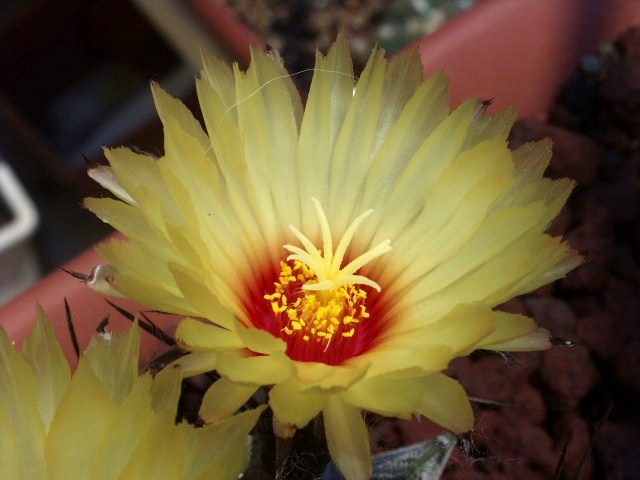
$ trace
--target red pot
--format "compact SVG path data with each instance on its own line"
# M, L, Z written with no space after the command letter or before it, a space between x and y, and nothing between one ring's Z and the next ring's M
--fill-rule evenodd
M493 109L499 109L509 104L514 105L521 116L544 115L553 100L555 93L584 54L595 52L599 43L611 39L633 24L640 24L640 3L636 0L484 0L477 6L456 18L435 33L417 43L425 66L425 74L442 68L450 78L451 98L454 105L471 95L484 99L494 98ZM111 314L111 326L116 332L130 323L119 315L100 297L76 279L61 271L56 271L33 288L0 310L0 322L19 344L34 320L34 305L38 301L48 314L65 350L73 357L66 322L63 300L67 299L70 305L81 346L86 344L99 321L107 314ZM255 42L255 37L214 0L188 0L196 12L211 9L203 18L242 60L246 60L247 42ZM87 273L101 261L91 248L64 267L69 270ZM160 347L159 342L148 342L142 355L149 355ZM115 301L132 311L137 311L137 307L130 302ZM172 320L163 320L163 328Z

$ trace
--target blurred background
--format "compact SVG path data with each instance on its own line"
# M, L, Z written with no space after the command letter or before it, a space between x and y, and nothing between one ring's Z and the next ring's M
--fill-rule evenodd
M193 78L199 68L201 49L245 66L247 59L246 43L259 39L281 52L290 72L312 67L316 48L326 50L340 30L350 39L357 65L364 63L372 45L377 43L392 52L437 29L451 17L473 5L475 0L210 0L3 0L0 4L0 106L0 164L9 168L0 170L0 305L110 232L108 227L80 207L83 196L100 195L100 189L86 176L86 162L102 162L101 146L125 146L158 155L162 154L162 134L148 86L151 79L182 100L198 115ZM238 19L249 28L247 32L230 31ZM310 75L295 77L302 89L310 79Z

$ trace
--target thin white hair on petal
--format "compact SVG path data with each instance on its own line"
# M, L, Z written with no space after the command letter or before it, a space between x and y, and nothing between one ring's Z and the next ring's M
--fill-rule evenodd
M265 82L249 94L239 99L227 108L223 113L220 119L220 125L232 111L242 104L248 101L259 93L270 84L276 81L295 77L309 72L320 73L328 73L340 75L350 78L357 82L358 77L352 74L335 70L312 68L307 68L295 72L276 76ZM216 138L218 132L214 132L210 135L211 139ZM205 153L209 153L212 148L211 143L205 151Z

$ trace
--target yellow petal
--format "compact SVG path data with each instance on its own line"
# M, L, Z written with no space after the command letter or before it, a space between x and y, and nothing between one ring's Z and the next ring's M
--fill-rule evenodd
M168 365L154 376L150 391L152 400L151 405L155 412L163 412L176 413L178 404L182 389L182 383L183 373L179 367L175 365Z
M254 328L245 328L238 326L236 331L244 346L255 353L267 354L276 353L284 353L286 349L286 343L281 339L277 338L265 331Z
M83 205L95 214L104 222L109 224L119 231L123 233L128 237L142 241L148 241L151 246L155 244L150 242L155 239L155 234L143 214L135 207L126 204L120 201L109 198L85 198Z
M246 386L232 382L227 379L222 377L211 385L203 397L201 406L199 411L199 415L205 423L212 423L231 416L248 401L258 388L254 385Z
M530 333L517 338L499 343L495 343L490 345L484 346L482 348L499 351L509 351L513 352L520 351L534 351L545 350L551 348L550 336L550 332L543 328L539 328Z
M185 299L199 315L205 317L211 321L228 329L233 328L234 318L228 308L224 308L221 303L216 294L202 281L198 282L187 270L173 263L170 267L178 286Z
M133 198L129 194L120 184L116 178L111 168L111 167L101 165L88 169L88 176L98 183L104 188L110 191L121 200L131 205L137 206L137 204Z
M456 433L460 433L465 432L471 429L473 425L473 412L466 394L458 382L442 374L435 374L421 381L424 393L424 395L416 411L438 424Z
M372 353L379 349L397 349L397 355L401 356L402 349L415 350L422 353L424 360L417 365L429 371L430 356L432 356L431 371L441 370L447 366L440 363L440 357L437 352L432 353L431 349L439 347L448 347L450 356L447 361L461 354L465 354L471 351L496 329L497 315L486 306L471 304L462 304L455 307L452 311L434 322L429 323L418 330L409 331L394 335L395 329L391 327L388 334L390 338L384 340ZM379 372L376 364L370 372L372 376ZM380 372L386 368L382 366Z
M154 415L150 426L134 451L129 462L119 478L144 479L184 479L187 466L187 447L183 432L174 426L175 413L164 412Z
M5 330L0 325L0 403L4 409L13 433L15 442L19 455L19 462L24 478L47 478L43 447L45 435L44 427L37 404L38 392L36 381L32 370L23 358L15 351L14 347Z
M329 184L331 159L337 139L343 124L346 112L353 98L353 88L354 84L353 69L348 43L343 36L339 35L336 43L332 45L326 57L317 52L315 69L302 123L298 145L299 179L300 191L309 197L317 198L322 205L329 205ZM315 238L319 231L311 202L303 202L301 203L302 221L299 225L309 238Z
M424 394L421 384L415 378L409 377L403 378L390 374L363 379L357 382L344 392L340 394L340 398L351 405L386 416L409 418L417 409Z
M179 367L184 377L188 377L215 370L217 365L218 354L208 351L201 352L196 352L187 354L174 362L173 365Z
M356 382L366 374L372 363L365 360L359 361L347 362L338 366L332 366L320 363L310 362L295 362L296 370L296 377L301 383L300 390L316 390L326 393L339 392Z
M219 355L217 367L218 372L235 382L259 385L268 385L280 383L288 378L296 371L293 362L283 354L273 354L266 356L259 356L243 357L229 353Z
M130 393L124 401L112 423L95 451L95 457L92 463L91 479L96 480L106 480L117 479L128 463L131 455L142 440L152 420L153 412L150 408L150 388L152 381L150 375L145 375L136 381Z
M184 318L179 324L174 335L178 342L193 352L214 352L234 350L242 348L244 345L236 332L191 318Z
M368 431L359 409L344 402L338 396L332 395L329 399L327 405L323 411L323 416L328 448L333 460L347 480L366 480L370 478L372 470Z
M107 337L99 335L93 337L90 345L84 353L84 357L90 364L95 374L110 393L115 406L119 406L129 393L134 382L138 377L139 348L140 340L140 330L134 321L134 326L121 334Z
M537 330L537 326L534 320L526 316L504 312L493 312L495 317L496 327L494 331L482 339L476 348L481 349L494 349L491 345L498 345L530 334Z
M291 86L292 82L278 57L270 59L261 51L254 49L252 53L252 62L246 73L242 74L236 67L235 72L238 122L244 145L244 159L247 165L248 191L255 197L255 204L261 214L256 219L260 225L268 245L279 246L285 243L283 235L288 223L300 224L298 190L296 179L295 154L301 110L301 102L299 96ZM278 257L274 254L272 260L277 263Z
M70 382L71 376L69 366L60 346L55 337L51 326L40 305L36 305L36 322L24 340L22 355L33 371L38 387L38 405L44 428L48 428L55 411Z
M263 405L255 409L244 412L210 425L195 429L183 423L178 426L183 432L187 445L187 453L189 460L188 470L183 478L188 479L205 479L236 480L245 469L248 461L249 443L249 435L266 406Z
M332 229L340 234L345 231L351 222L357 199L357 195L366 177L367 170L374 152L372 151L376 138L377 128L382 102L381 94L384 85L386 60L381 50L376 49L372 53L358 81L353 98L349 105L336 142L331 160L331 174L329 180L329 193L327 215L330 220Z
M81 358L68 390L62 399L52 420L45 444L45 452L51 479L90 478L92 460L103 436L108 430L116 415L116 409L109 393L104 387L92 369L87 359Z
M157 159L150 156L134 152L126 148L116 148L112 149L104 149L104 153L111 166L113 172L119 185L125 189L128 195L132 195L137 205L140 201L137 195L140 188L154 191L156 194L160 192L162 181L157 165ZM164 208L168 207L164 204Z
M273 411L276 418L282 423L290 425L294 425L298 428L302 428L307 425L310 421L320 413L327 403L329 395L321 392L305 392L301 391L299 382L295 378L291 378L284 382L274 386L269 392L269 403Z
M21 478L21 468L20 461L21 457L11 425L2 403L0 403L0 470L4 478L11 479L17 479ZM39 449L42 450L42 444Z
M449 113L447 92L448 80L441 72L436 72L420 85L414 95L407 103L400 116L391 129L380 149L372 161L364 188L363 199L363 204L375 209L382 202L386 199L395 182L425 139ZM373 228L370 224L365 224L363 228L368 231Z
M401 173L394 183L393 188L383 206L384 210L380 215L379 229L371 243L375 243L388 238L398 238L403 230L424 206L431 189L442 173L456 157L463 143L468 126L472 118L476 105L475 101L467 101L457 108L443 121L436 128L425 140Z

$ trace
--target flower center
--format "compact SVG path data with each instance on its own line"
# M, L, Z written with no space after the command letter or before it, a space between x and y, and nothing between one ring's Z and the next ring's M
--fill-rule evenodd
M289 227L305 249L288 244L283 247L291 253L285 261L280 262L280 273L272 291L263 296L268 301L274 318L270 329L288 344L287 353L291 359L302 361L314 361L336 365L356 354L363 343L358 328L363 328L370 316L366 307L367 291L373 289L379 292L381 287L370 278L356 274L363 266L391 249L390 241L386 240L359 256L343 267L342 264L349 245L358 227L373 211L368 211L356 218L346 231L334 251L328 222L318 200L313 198L314 205L321 229L323 244L323 250L318 250L313 243L293 226Z

